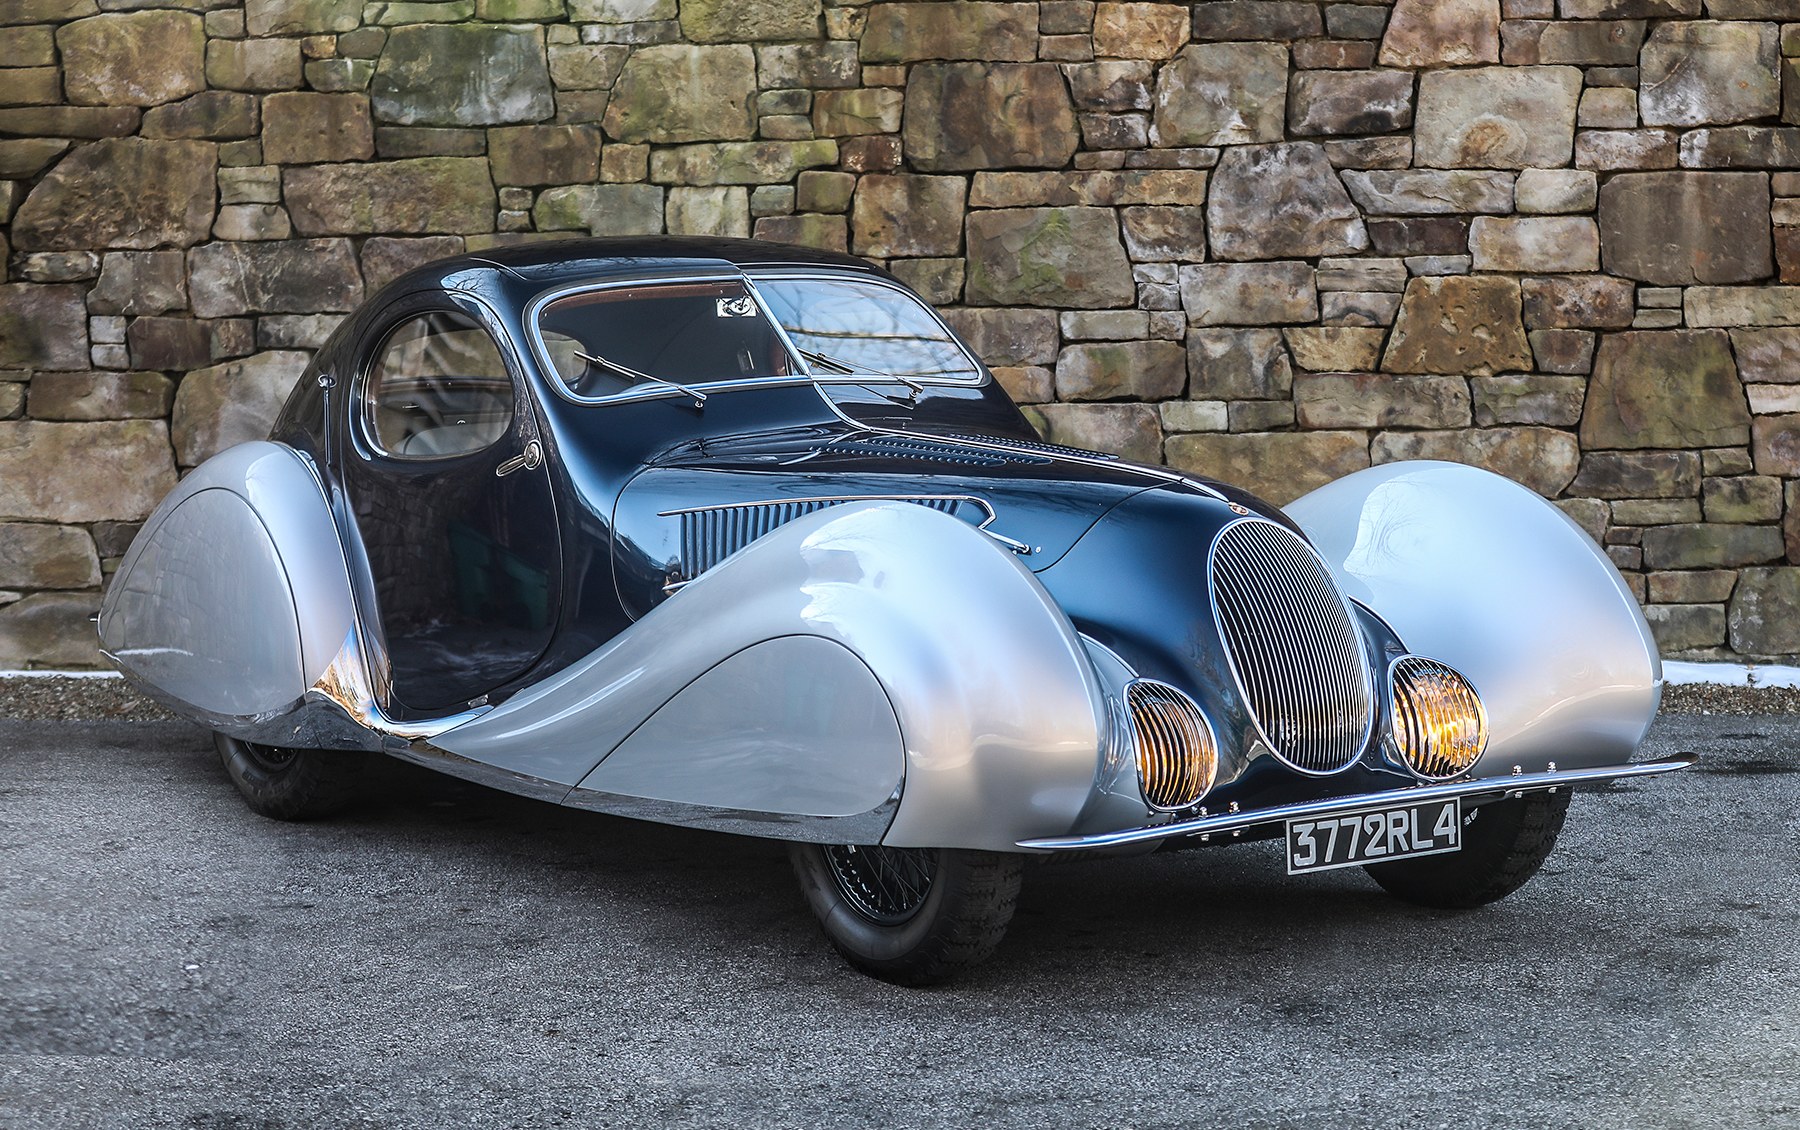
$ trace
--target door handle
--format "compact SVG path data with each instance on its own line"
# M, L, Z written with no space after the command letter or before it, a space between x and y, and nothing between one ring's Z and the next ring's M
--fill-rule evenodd
M526 446L523 452L504 461L495 468L496 477L503 477L519 469L534 470L543 463L542 447L538 441L532 440Z

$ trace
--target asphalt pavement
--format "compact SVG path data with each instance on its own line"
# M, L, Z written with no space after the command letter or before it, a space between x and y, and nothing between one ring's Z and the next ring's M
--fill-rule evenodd
M1514 897L1478 912L1431 912L1393 902L1356 870L1291 879L1271 843L1032 869L1018 916L997 957L952 987L922 991L888 987L845 968L819 936L777 846L557 809L406 769L354 815L318 825L285 825L257 818L240 803L199 729L173 722L0 722L0 1126L177 1128L677 1126L1800 1127L1800 717L1674 715L1660 720L1645 755L1693 749L1707 757L1701 769L1579 795L1546 871Z

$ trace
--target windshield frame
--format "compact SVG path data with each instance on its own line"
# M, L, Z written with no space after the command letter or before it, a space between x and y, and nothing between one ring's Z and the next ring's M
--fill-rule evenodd
M985 365L968 348L931 304L898 283L868 273L829 270L783 268L756 272L740 269L591 280L552 288L534 297L524 310L523 324L532 356L557 396L572 403L590 405L691 396L690 388L708 393L767 387L842 384L848 385L901 384L971 388L987 384L992 379ZM787 375L731 378L712 381L687 381L678 386L659 377L601 396L582 395L571 389L551 358L540 319L543 309L552 302L577 295L619 288L741 281L780 341L796 372ZM975 377L909 376L904 380L887 374L822 372L806 359L783 324L775 317L756 284L758 278L859 282L883 287L923 309L969 363Z

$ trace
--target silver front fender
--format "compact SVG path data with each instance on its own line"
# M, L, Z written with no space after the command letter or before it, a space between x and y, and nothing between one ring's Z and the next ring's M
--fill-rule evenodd
M577 783L566 803L671 822L802 840L881 842L897 846L1016 850L1017 840L1069 829L1089 799L1108 723L1095 673L1069 620L1017 557L956 518L912 504L871 502L836 506L784 525L696 579L595 653L486 714L431 739L434 746L516 775Z
M1566 769L1626 762L1641 742L1659 707L1662 679L1660 656L1636 602L1604 552L1559 510L1526 488L1481 469L1444 462L1399 462L1356 472L1298 499L1285 509L1313 541L1345 592L1388 621L1412 652L1448 662L1471 680L1489 711L1490 737L1487 751L1471 772L1477 776L1503 776L1516 764L1535 771L1553 761Z

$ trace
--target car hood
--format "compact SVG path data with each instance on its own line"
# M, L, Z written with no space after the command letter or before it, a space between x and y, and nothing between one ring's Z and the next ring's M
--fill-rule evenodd
M1142 491L1170 486L1169 475L1105 455L1012 438L989 436L808 427L684 445L656 459L625 486L615 507L615 575L626 603L638 615L661 598L663 588L688 580L776 525L835 499L900 497L936 507L986 529L1005 544L1018 543L1024 563L1034 571L1047 570L1112 508Z

